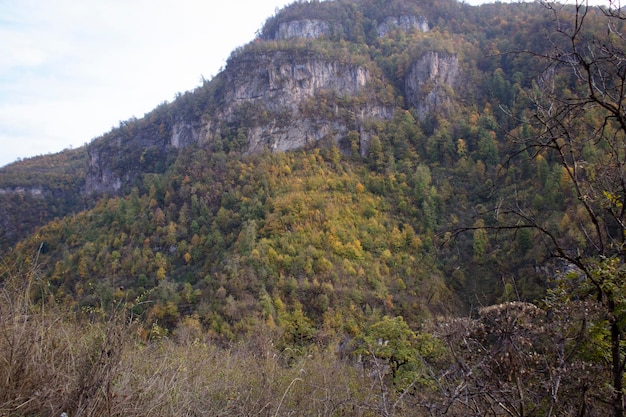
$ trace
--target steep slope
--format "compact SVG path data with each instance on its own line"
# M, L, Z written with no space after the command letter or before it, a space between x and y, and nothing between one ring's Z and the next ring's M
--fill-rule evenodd
M250 326L250 320L276 319L283 305L292 306L299 304L317 326L323 326L329 315L340 314L343 322L361 323L371 312L400 313L414 321L435 311L449 310L441 302L451 298L441 275L434 266L432 248L424 243L411 224L395 217L389 205L394 203L376 192L379 175L370 173L361 163L342 160L338 149L226 159L223 153L209 154L192 148L182 153L167 177L148 179L149 190L133 192L129 197L102 200L94 209L73 218L49 224L39 231L39 239L27 242L19 249L23 253L38 252L37 241L45 243L37 261L49 272L48 278L56 289L56 297L65 297L65 302L94 307L120 300L141 300L146 316L164 326L174 326L182 315L199 314L202 323L227 336L231 325ZM342 331L344 324L334 323L335 331Z
M373 123L390 119L399 103L387 83L382 69L370 52L368 44L351 19L361 13L351 5L331 2L327 4L312 4L303 9L298 5L293 5L274 19L268 21L259 38L232 54L224 71L215 78L196 90L179 97L172 105L165 104L141 120L132 121L89 146L90 161L86 185L86 193L126 190L145 172L162 172L163 164L175 150L192 144L248 153L297 149L328 139L334 142L346 153L354 151L347 135L351 131L359 132L358 151L364 157L368 152ZM439 47L435 47L427 55L421 48L409 51L406 58L414 60L417 67L430 66L426 72L414 70L407 78L406 100L410 105L420 101L419 114L426 117L451 100L447 92L454 88L453 83L461 83L455 53L446 55L453 66L438 65L446 61L437 53ZM397 5L397 15L383 15L369 24L376 26L376 35L370 40L371 44L380 43L391 34L426 33L429 29L427 18L417 14L421 8L407 2ZM379 6L362 4L371 12ZM288 21L291 13L300 13ZM333 8L341 12L333 15ZM300 18L310 14L313 18Z
M125 122L84 149L17 164L6 170L0 198L39 198L58 180L84 184L90 208L50 221L19 242L0 264L0 325L5 336L0 338L3 409L16 415L42 413L145 415L147 410L164 415L458 415L623 415L626 234L626 181L622 172L626 135L623 62L626 25L623 12L569 7L545 8L536 3L496 4L473 7L445 0L425 4L409 0L297 2L267 21L258 39L234 52L224 73L139 119ZM570 21L583 26L556 26Z
M172 329L183 317L200 317L204 325L223 337L246 331L258 320L273 321L299 310L317 327L350 332L382 314L402 315L413 325L430 315L510 299L513 285L517 298L536 299L544 288L536 263L542 248L531 245L532 234L488 236L480 230L450 240L451 229L497 223L499 217L483 215L503 196L546 196L534 206L546 216L558 218L565 208L561 170L549 161L502 165L517 150L504 135L515 128L515 119L501 109L522 115L527 103L517 98L537 69L524 55L499 53L508 49L523 20L530 35L515 39L520 49L538 46L537 35L548 23L534 4L494 5L477 8L444 0L428 6L414 1L381 2L375 1L294 3L268 21L257 39L233 53L222 74L138 119L129 120L89 144L75 163L82 168L72 180L92 205L90 209L67 218L68 209L20 244L11 255L24 263L36 257L54 298L69 305L93 308L119 301L133 302L148 323Z
M4 253L19 240L29 235L38 227L58 217L63 217L71 213L83 210L86 206L84 195L84 181L87 171L87 154L84 148L73 150L67 150L58 154L50 155L22 160L0 169L0 254Z

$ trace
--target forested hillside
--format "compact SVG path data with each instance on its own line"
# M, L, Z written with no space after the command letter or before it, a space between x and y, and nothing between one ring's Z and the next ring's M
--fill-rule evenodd
M337 0L294 3L267 20L255 40L233 52L221 74L137 119L129 120L80 149L20 161L0 169L2 320L0 348L8 359L0 367L0 411L15 415L126 415L130 414L275 415L623 415L626 179L623 172L625 128L624 15L620 9L533 3L469 5L450 0L422 1ZM50 388L56 366L70 378L61 391ZM173 395L159 398L157 385Z

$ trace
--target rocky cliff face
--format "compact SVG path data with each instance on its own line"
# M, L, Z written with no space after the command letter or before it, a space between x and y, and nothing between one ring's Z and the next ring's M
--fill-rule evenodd
M169 143L171 147L177 149L186 147L199 142L200 137L206 137L206 127L200 122L178 121L174 125L172 129L170 143Z
M168 156L172 154L177 147L188 146L193 140L186 126L182 126L169 132L165 127L163 122L152 122L145 118L127 122L121 126L89 144L87 149L88 157L88 166L84 189L86 194L117 193L125 186L130 185L138 178L145 173L154 173L163 172L166 168Z
M369 71L357 65L342 63L324 58L314 53L274 52L244 55L233 61L227 73L227 89L221 114L209 124L204 141L209 142L216 136L221 134L227 124L239 122L241 117L247 115L247 152L255 152L265 149L283 151L299 148L329 136L338 144L350 129L360 129L367 118L390 118L394 109L387 109L373 101L359 107L342 107L335 103L331 104L339 96L344 104L349 98L358 96L371 78ZM347 110L355 114L355 125L347 126L342 116ZM319 109L324 100L331 108L330 114Z
M312 39L331 35L331 27L329 23L323 20L307 19L280 23L278 30L273 36L273 40L282 40L295 38Z
M458 57L455 55L437 52L428 52L414 62L411 67L405 80L405 95L409 104L416 108L418 116L423 119L430 113L437 111L447 112L452 103L452 97L459 78L459 66Z
M331 23L318 19L303 19L280 23L272 39L258 39L254 48L244 49L231 57L226 68L216 79L193 92L182 95L172 104L151 116L129 122L89 145L89 167L85 185L86 193L118 192L146 173L163 172L178 150L194 144L221 147L221 141L227 142L228 149L249 153L268 151L286 151L304 147L322 140L334 142L346 153L354 152L354 144L347 143L348 132L357 131L359 139L358 148L362 157L368 154L370 133L367 126L375 121L392 119L396 104L381 101L376 92L386 88L380 74L371 74L374 63L361 56L359 65L351 61L350 56L321 53L304 43L298 47L289 46L293 38L309 40L332 35ZM424 119L430 112L449 109L459 70L458 57L448 54L428 52L415 61L405 79L404 93L407 104L416 108L419 117ZM386 36L392 29L429 31L427 19L412 14L386 18L377 28L378 36Z
M322 37L330 37L333 32L332 26L328 21L316 19L303 19L284 22L280 23L277 30L268 37L272 40L303 39L316 39ZM406 32L413 30L418 30L426 33L430 29L428 21L425 17L412 15L401 15L399 16L390 16L384 19L377 27L377 33L379 37L386 37L392 30L397 29Z
M170 128L164 131L153 126L138 128L130 125L89 146L89 167L85 188L87 193L117 192L144 172L159 172L167 159L175 150L194 144L210 145L224 138L237 137L238 150L249 153L259 152L263 150L284 151L305 147L321 140L331 140L347 153L352 147L345 141L349 131L358 131L360 140L359 151L362 156L368 155L370 133L366 127L370 121L391 119L394 112L393 106L383 105L371 94L363 98L372 77L369 70L362 66L332 59L310 51L295 50L283 51L279 50L241 54L233 58L221 76L223 87L214 99L220 102L209 118L175 116ZM435 111L446 111L451 106L453 93L459 77L458 58L454 55L429 51L413 63L405 80L405 96L409 105L416 108L418 116L422 118Z
M386 37L392 30L397 29L407 32L411 30L418 30L426 33L429 29L429 25L427 19L420 16L405 15L401 16L391 16L386 18L383 22L378 25L377 29L378 37Z
M91 147L89 151L89 165L88 174L86 178L85 189L88 194L95 193L116 192L122 187L122 175L116 175L113 171L114 164L109 161L103 161L103 153L99 148ZM117 146L119 149L120 145L118 142Z
M11 195L15 194L20 195L29 195L35 198L44 198L45 191L40 187L32 187L28 188L24 187L13 187L11 188L0 188L0 195Z
M267 149L271 151L284 151L300 148L324 139L332 140L348 152L351 147L343 141L351 129L361 133L360 153L365 154L370 136L363 126L369 121L392 118L394 109L378 103L375 97L365 100L353 100L363 92L371 78L370 72L364 67L327 58L309 51L278 51L244 53L231 59L225 71L221 74L223 87L214 99L219 102L214 113L203 118L174 115L175 122L165 136L152 125L152 135L145 130L149 127L134 127L130 124L89 146L89 168L85 188L88 193L117 192L142 172L157 172L158 159L164 161L169 153L192 144L210 145L223 138L237 136L241 152L254 153Z

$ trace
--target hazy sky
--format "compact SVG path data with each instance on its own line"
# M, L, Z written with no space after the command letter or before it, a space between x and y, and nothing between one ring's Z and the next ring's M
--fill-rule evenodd
M0 0L0 167L19 158L57 152L69 147L81 146L133 116L140 118L163 101L172 101L176 93L193 89L199 85L202 77L210 79L220 71L232 50L252 40L267 18L293 0L88 0ZM467 0L471 4L479 4L485 1Z

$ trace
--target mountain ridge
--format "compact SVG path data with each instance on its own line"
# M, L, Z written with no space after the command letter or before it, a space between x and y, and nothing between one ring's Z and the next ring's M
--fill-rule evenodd
M45 245L46 274L76 303L93 303L93 295L81 297L84 279L107 289L100 295L111 302L118 280L130 299L145 291L151 294L163 283L177 287L189 280L192 290L212 299L224 291L234 297L258 299L260 289L233 283L243 279L231 270L246 270L245 276L277 291L273 296L303 301L314 286L305 283L316 274L324 275L333 288L344 287L343 277L377 277L363 281L356 297L370 299L370 304L411 317L409 305L427 315L419 305L425 290L402 293L408 282L433 288L428 310L444 311L444 299L463 298L467 309L473 296L487 304L501 298L507 281L491 284L496 275L514 274L525 300L542 292L532 258L539 255L515 240L507 253L523 248L517 260L507 267L496 256L503 245L484 236L460 237L453 247L439 247L448 226L472 223L471 216L490 203L494 187L510 188L517 180L535 190L531 167L515 167L503 178L499 160L510 152L504 132L511 120L493 107L511 105L524 80L520 70L527 62L515 55L480 55L480 45L508 47L516 23L502 16L531 18L538 5L519 4L473 7L445 0L431 5L406 0L382 7L376 1L295 3L268 20L257 39L233 52L222 72L193 91L182 93L171 103L163 103L142 118L129 120L79 150L82 176L71 177L74 190L48 196L31 207L60 206L55 212L42 210L30 230L45 225L36 239L17 244L21 237L17 225L28 211L16 215L14 203L1 205L8 212L2 248L24 254ZM298 233L295 242L285 243L298 221L307 224L310 219L276 204L276 200L294 200L303 212L332 219L336 204L323 205L323 197L305 198L299 194L316 190L332 194L339 188L368 207L354 206L346 220L354 225L331 227L323 221L309 225L306 232L325 237L310 249ZM252 223L257 244L263 243L254 258L238 243ZM345 308L344 301L323 292L325 309L307 306L319 321L326 308ZM323 166L317 174L312 165L271 154L294 151L306 161L310 157ZM500 24L490 33L464 32L482 20ZM318 186L268 187L279 179L290 181L289 171L297 181ZM263 185L247 174L246 165L262 165ZM95 231L104 225L96 213L118 223L108 231ZM430 271L415 264L416 259L429 259ZM258 262L258 258L283 260L274 265ZM223 306L213 305L214 314L224 318ZM118 233L105 242L95 236ZM543 175L552 179L559 175L556 169ZM78 237L80 229L93 231L83 238ZM133 216L142 219L134 227L129 223ZM300 220L286 222L277 213ZM371 235L376 231L386 236L384 241ZM112 262L116 277L107 276ZM63 217L86 209L79 217ZM97 220L94 225L85 224L87 217ZM467 277L478 274L480 279L468 281ZM73 278L60 278L66 270ZM61 206L59 199L74 202ZM98 261L88 260L90 252Z
M184 120L185 116L172 116L177 120L173 126L168 146L175 148L194 142L208 144L221 135L221 131L234 121L245 120L249 123L257 119L256 126L247 126L245 151L257 152L266 146L271 150L284 151L301 147L333 134L326 128L315 127L326 120L316 121L303 115L301 107L320 93L357 98L371 77L369 70L359 64L341 63L346 58L352 60L356 55L342 51L330 57L325 56L329 51L316 52L316 45L308 45L305 41L329 34L330 23L321 24L327 31L310 32L311 25L300 23L308 20L295 20L281 23L277 32L267 41L257 40L237 51L230 57L223 72L210 82L221 85L232 86L216 93L210 100L222 107L219 114ZM87 181L87 193L95 191L117 191L128 178L113 178L111 168L100 165L99 153L91 146L90 168ZM366 98L367 108L346 109L357 114L356 130L360 130L358 120L364 117L390 119L392 110L376 103L378 94L372 92ZM425 30L427 23L423 17L406 16L401 25L402 30ZM339 131L334 140L338 143L347 136L348 127L339 122L331 130ZM360 145L361 155L366 155L368 147L368 132L364 131L360 135L366 137ZM386 25L385 33L398 18L388 17L380 25ZM299 125L281 126L279 121L287 118L292 121L299 121ZM420 81L411 83L414 94L420 95ZM429 93L431 104L437 101L437 87ZM445 82L445 76L429 80L436 85ZM287 42L284 46L273 46L276 41ZM428 113L428 108L420 108L420 114ZM281 29L289 32L289 36L281 35ZM145 147L151 146L140 141L139 146ZM155 145L163 152L163 143ZM438 62L438 56L434 54L433 59ZM255 107L252 115L250 105Z
M626 292L626 217L624 60L626 21L623 10L562 6L544 2L471 6L446 0L341 0L294 3L267 21L258 38L233 52L223 73L138 119L130 119L84 148L24 161L0 172L0 228L12 240L0 265L1 348L9 359L0 363L3 408L12 412L61 414L143 415L149 410L167 415L521 415L624 415Z

